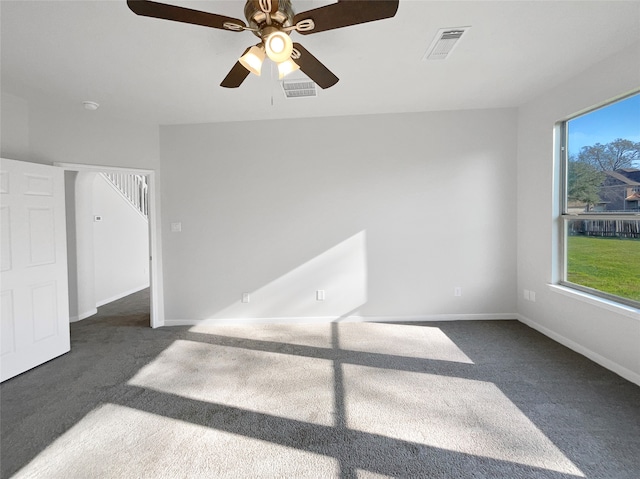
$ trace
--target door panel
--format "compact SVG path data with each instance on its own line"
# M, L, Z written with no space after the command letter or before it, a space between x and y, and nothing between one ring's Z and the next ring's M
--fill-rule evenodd
M12 268L11 247L11 225L9 211L9 207L3 205L0 209L0 234L1 236L0 241L1 245L0 256L0 272L8 271Z
M25 178L27 183L25 194L27 195L44 196L53 196L54 192L53 185L53 181L52 177L48 176L35 175L31 174L25 174Z
M0 303L0 380L5 380L69 351L70 347L65 225L64 174L62 169L50 166L2 159L0 166L1 220L1 280Z
M15 351L15 331L14 320L15 322L13 303L13 291L3 291L0 295L0 319L1 323L0 328L1 333L0 338L0 361L2 357Z
M29 236L29 261L28 266L36 266L50 264L55 264L56 260L55 255L55 248L56 244L55 239L54 212L53 208L27 208L28 213L27 216Z
M33 313L32 317L33 321L34 342L38 342L56 335L57 331L57 325L56 282L50 282L45 284L31 287L31 302L33 305Z

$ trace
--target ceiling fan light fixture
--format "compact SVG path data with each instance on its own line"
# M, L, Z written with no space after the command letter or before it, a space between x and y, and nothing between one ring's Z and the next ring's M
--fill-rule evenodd
M251 47L248 52L243 55L239 60L239 61L247 70L256 75L259 76L261 75L261 69L263 62L265 58L265 52L264 47L262 45Z
M290 58L284 62L278 63L278 67L279 79L283 79L288 74L300 69L300 66L296 63Z
M341 0L296 14L291 4L293 0L245 0L244 15L246 21L206 11L198 10L160 2L155 0L127 0L128 7L136 15L194 25L198 25L231 32L251 31L260 41L259 48L247 48L219 85L225 88L238 88L251 73L260 75L265 56L278 65L284 63L279 69L281 77L298 68L292 63L286 63L291 60L317 85L324 89L334 86L339 79L321 62L298 43L294 45L289 35L292 30L304 35L327 31L395 17L400 0Z
M264 41L267 56L276 63L282 63L289 59L293 50L293 43L288 34L279 30L276 30L267 36Z

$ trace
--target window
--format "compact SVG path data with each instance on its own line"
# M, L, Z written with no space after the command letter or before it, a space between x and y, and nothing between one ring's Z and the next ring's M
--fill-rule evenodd
M640 307L640 92L562 122L560 130L563 172L561 221L563 234L563 267L560 284L635 307Z

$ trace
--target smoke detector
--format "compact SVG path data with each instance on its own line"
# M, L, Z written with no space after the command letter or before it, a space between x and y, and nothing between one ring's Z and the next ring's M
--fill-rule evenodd
M468 26L464 27L459 27L443 28L439 30L424 56L422 60L444 60L453 50L461 38L471 27Z
M316 83L309 79L293 79L289 80L283 80L282 87L286 98L290 99L291 98L316 97L317 95Z
M97 110L99 108L99 104L97 102L91 101L82 101L83 105L86 110L93 111Z

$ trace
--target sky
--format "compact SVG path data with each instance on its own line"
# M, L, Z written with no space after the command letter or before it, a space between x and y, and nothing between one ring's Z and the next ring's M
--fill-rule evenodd
M606 144L618 138L627 139L636 142L640 142L640 92L632 96L569 121L568 140L568 155L577 155L583 146L590 146L596 143ZM636 162L636 167L640 167L640 162Z

